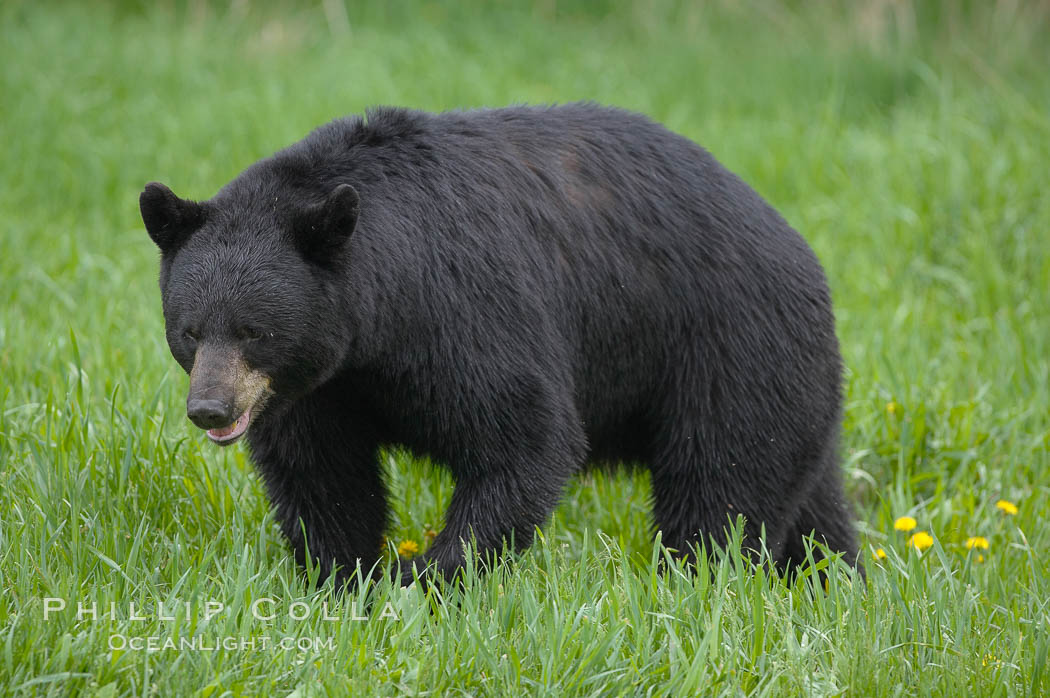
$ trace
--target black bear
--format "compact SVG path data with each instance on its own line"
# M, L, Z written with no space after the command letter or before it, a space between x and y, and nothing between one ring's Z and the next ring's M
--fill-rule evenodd
M443 528L422 560L430 574L452 575L464 562L464 540L492 553L511 540L521 550L553 510L568 480L589 462L638 463L651 472L654 520L666 545L685 553L698 541L723 543L728 519L743 514L747 547L756 548L762 527L773 559L786 565L803 560L803 538L811 533L854 562L857 548L837 457L843 378L829 291L821 266L806 242L757 194L698 145L635 113L588 104L440 113L382 107L319 127L303 140L251 166L206 202L184 201L158 182L147 185L139 200L145 227L161 251L160 279L167 338L173 356L190 375L187 416L217 444L231 444L244 434L283 530L302 562L307 550L329 571L369 570L380 555L389 502L377 454L384 445L399 445L449 467L456 483Z

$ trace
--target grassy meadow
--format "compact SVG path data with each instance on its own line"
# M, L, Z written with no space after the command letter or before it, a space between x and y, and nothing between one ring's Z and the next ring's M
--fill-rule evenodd
M671 695L1048 695L1050 691L1050 229L1050 4L1035 2L709 2L538 2L465 9L458 3L157 2L0 4L0 692L12 695ZM243 168L333 118L387 103L433 110L582 99L639 110L703 145L764 195L813 244L830 277L847 371L843 463L859 521L868 579L854 579L836 563L825 587L806 577L790 582L749 567L732 545L699 575L658 567L663 551L652 543L646 476L626 472L588 475L573 485L533 548L485 576L427 593L386 584L341 595L296 570L243 446L217 450L185 419L186 380L165 345L157 282L157 253L142 227L136 199L146 181L162 180L184 197L207 198ZM452 491L449 477L403 452L385 455L395 505L389 549L425 548Z

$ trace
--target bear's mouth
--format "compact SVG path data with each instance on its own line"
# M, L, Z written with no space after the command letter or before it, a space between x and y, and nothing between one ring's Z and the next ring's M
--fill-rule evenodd
M238 350L224 345L204 342L197 348L190 376L190 388L187 400L187 415L206 435L212 443L226 447L240 440L248 430L253 419L258 420L273 392L270 388L270 376L257 369L250 368ZM221 424L239 414L231 423Z
M219 445L226 446L232 444L241 438L247 432L251 417L251 410L249 409L240 415L235 422L225 427L208 429L205 434L215 443Z

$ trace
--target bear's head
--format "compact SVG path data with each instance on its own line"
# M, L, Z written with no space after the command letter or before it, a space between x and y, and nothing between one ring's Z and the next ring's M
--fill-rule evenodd
M339 282L343 252L358 220L359 198L351 184L338 184L313 201L306 197L292 203L258 191L223 190L213 199L199 203L179 198L165 185L151 182L140 195L140 209L148 234L161 250L160 282L167 341L174 358L190 376L187 410L188 418L218 444L230 445L267 414L274 414L334 376L344 361L349 341L347 323L341 320L346 289Z

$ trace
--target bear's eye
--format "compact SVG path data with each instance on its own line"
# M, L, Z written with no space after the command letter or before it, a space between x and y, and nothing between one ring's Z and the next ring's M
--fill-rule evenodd
M256 341L262 339L265 335L264 331L256 327L250 326L243 326L237 330L237 335L241 340L250 341Z
M190 328L183 331L183 336L186 341L190 344L195 346L199 340L199 334L194 328Z

